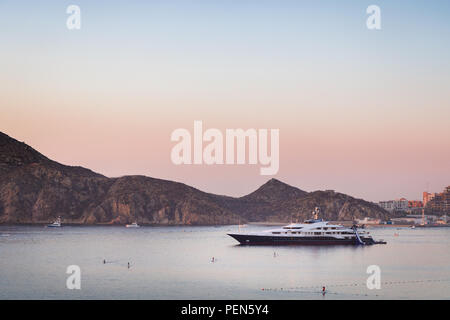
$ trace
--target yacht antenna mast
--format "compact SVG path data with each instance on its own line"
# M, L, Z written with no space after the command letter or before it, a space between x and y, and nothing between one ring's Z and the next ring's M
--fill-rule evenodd
M313 219L317 220L319 219L318 217L320 212L320 208L319 207L315 207L314 211L313 212Z

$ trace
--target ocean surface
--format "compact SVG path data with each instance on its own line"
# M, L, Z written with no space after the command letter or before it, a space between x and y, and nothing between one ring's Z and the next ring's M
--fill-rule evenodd
M369 229L374 238L387 240L387 245L361 246L277 246L239 246L226 232L238 232L238 226L202 227L144 227L133 229L116 226L65 226L61 228L47 228L43 226L0 226L0 299L450 299L450 228L418 228L414 229L390 227ZM69 290L66 286L67 275L66 270L69 265L78 265L81 270L81 290ZM366 285L366 279L371 275L366 272L369 265L378 265L381 271L381 288L369 290ZM272 227L247 226L240 231L268 229ZM322 286L326 286L326 294L322 295Z

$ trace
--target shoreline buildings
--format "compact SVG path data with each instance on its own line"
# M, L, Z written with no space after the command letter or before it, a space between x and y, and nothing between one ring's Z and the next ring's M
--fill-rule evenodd
M408 200L404 198L400 198L400 199L384 201L380 201L378 205L384 209L390 212L397 211L406 211L408 208Z
M384 201L380 201L378 205L389 212L396 212L415 213L422 212L423 208L426 214L437 215L446 215L450 214L450 186L447 186L442 193L435 193L423 192L422 197L422 201L418 200L409 200L402 198L394 200Z
M435 214L450 214L450 186L447 186L443 192L439 193L429 194L428 192L424 192L424 205L425 209L428 213Z

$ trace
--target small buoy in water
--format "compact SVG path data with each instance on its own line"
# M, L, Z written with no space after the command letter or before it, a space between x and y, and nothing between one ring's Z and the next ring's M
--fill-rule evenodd
M326 292L326 288L324 285L322 289L322 293L324 296Z

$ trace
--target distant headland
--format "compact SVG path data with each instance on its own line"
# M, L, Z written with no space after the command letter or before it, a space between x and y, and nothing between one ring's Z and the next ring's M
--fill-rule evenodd
M336 221L360 219L366 217L385 219L388 213L376 204L333 191L322 191L306 192L275 179L271 179L255 191L243 197L231 197L207 193L182 183L142 176L127 176L116 178L109 178L85 168L63 165L46 157L31 147L0 132L0 223L16 224L29 223L47 223L60 216L64 223L85 224L126 224L136 220L141 224L168 225L218 225L235 224L256 221L279 222L300 221L309 217L313 209L318 206L322 209L324 219Z

